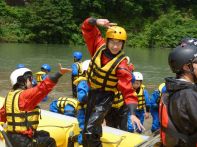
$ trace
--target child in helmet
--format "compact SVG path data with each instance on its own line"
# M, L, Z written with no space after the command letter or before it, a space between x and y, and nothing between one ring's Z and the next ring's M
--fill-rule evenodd
M32 81L32 71L27 68L22 68L16 69L11 73L10 77L12 88L8 93L5 101L4 106L0 111L0 121L3 120L7 122L7 135L9 140L14 147L21 147L44 146L48 146L55 147L56 143L54 139L50 137L49 133L45 131L37 131L37 127L39 123L40 114L40 110L37 106L47 94L51 91L58 81L58 80L64 73L72 71L69 69L63 68L59 64L59 72L52 76L49 76L39 84L33 88ZM5 115L3 116L3 111L4 109Z
M136 117L134 112L136 108L137 104L137 98L131 83L132 77L127 64L127 60L123 51L124 46L127 36L125 29L121 27L117 26L112 26L116 24L110 22L108 19L103 19L87 18L82 25L82 33L84 38L90 54L92 58L87 72L88 78L88 85L90 85L90 90L88 94L87 109L86 117L85 118L85 122L83 146L100 147L102 146L100 138L102 135L102 123L107 113L110 109L112 105L114 98L115 93L117 89L123 94L123 98L131 114L130 118L132 122L137 124L140 130L144 128L137 117ZM97 26L102 26L108 28L106 35L106 41L102 36Z
M51 69L51 66L48 64L43 64L41 67L41 71L40 71L36 73L36 79L38 85L41 81L42 81L47 78L49 73L50 73ZM47 101L48 100L48 96L46 96L43 100L43 101Z
M72 83L76 80L76 79L82 75L82 63L81 61L82 57L82 53L78 51L76 51L73 53L74 63L72 65L72 76L71 74L72 78L71 76L72 85L72 89L73 97L77 97L76 85Z
M153 92L150 99L150 112L152 116L152 125L151 129L152 133L160 129L159 114L159 105L161 97L162 94L166 92L166 90L165 83L163 83L159 85L158 89Z
M16 69L23 68L25 68L25 65L23 64L17 64ZM37 84L37 82L33 76L32 82L33 86L36 86Z
M136 111L135 110L136 115L140 120L143 125L144 121L144 117L145 119L149 118L150 108L149 95L147 90L146 90L144 85L143 84L143 77L142 73L138 72L133 72L134 78L135 76L135 81L133 83L133 89L134 87L136 94L137 92L138 101L138 105ZM135 131L134 130L133 126L129 126L129 131L131 132ZM137 130L135 130L139 133L143 132L141 131L136 127L138 126L135 126Z

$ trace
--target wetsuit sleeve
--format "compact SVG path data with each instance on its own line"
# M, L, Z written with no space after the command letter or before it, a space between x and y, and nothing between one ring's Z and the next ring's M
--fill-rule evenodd
M32 88L27 89L22 92L21 93L19 96L19 106L20 110L25 111L30 111L34 109L38 104L40 102L41 102L53 88L56 84L58 80L61 76L61 75L58 71L55 75L47 77L46 79L41 82L36 86Z
M145 88L144 91L144 95L146 106L146 112L150 112L150 105L149 94L147 90Z
M77 64L73 63L75 64L72 64L72 75L74 76L78 75L78 68Z
M123 95L124 100L127 106L129 107L131 114L135 114L135 109L137 108L138 100L137 95L133 88L131 81L132 81L132 77L131 73L127 64L127 60L123 60L118 66L116 72L116 73L118 80L118 86L117 84L118 90L120 90Z
M97 27L96 24L96 20L93 18L87 18L83 23L81 28L82 30L83 37L87 46L88 49L91 56L92 57L98 48L104 45L105 43L105 41L103 37L102 39L101 33Z

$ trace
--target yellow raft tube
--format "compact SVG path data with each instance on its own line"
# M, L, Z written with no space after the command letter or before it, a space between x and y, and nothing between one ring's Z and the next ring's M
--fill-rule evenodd
M53 137L56 141L57 147L72 147L68 145L69 141L69 136L71 139L71 137L79 134L80 129L78 126L78 122L76 118L63 115L44 110L41 110L41 118L39 122L38 130L45 130L49 132L51 137ZM131 133L117 129L111 128L112 127L103 126L103 135L101 139L103 144L103 147L132 147L137 146L142 143L148 140L148 136L141 135L139 134ZM4 140L0 139L0 147L5 147L5 145ZM1 108L3 101L4 103L4 97L3 100L0 96L0 108ZM74 146L75 147L82 147L76 142L75 141Z

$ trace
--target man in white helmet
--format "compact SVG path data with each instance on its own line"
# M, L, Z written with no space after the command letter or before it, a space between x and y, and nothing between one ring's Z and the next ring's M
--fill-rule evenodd
M39 102L41 102L44 97L51 91L58 81L59 78L65 73L70 71L70 69L60 67L62 66L59 63L59 72L52 76L47 77L47 78L34 87L32 85L32 71L27 68L23 68L17 69L12 72L10 76L11 83L13 88L9 91L5 101L4 107L6 114L3 119L3 116L0 117L0 121L6 120L7 124L7 134L9 139L11 143L14 147L32 147L36 146L41 147L39 146L46 147L56 147L55 139L51 138L48 132L44 131L37 131L37 127L39 122L40 112L39 108L37 106Z

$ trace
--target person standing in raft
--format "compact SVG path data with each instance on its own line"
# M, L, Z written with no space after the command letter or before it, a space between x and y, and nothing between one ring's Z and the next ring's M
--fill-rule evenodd
M127 61L126 57L123 51L124 46L127 36L125 29L121 27L117 26L113 26L114 24L107 19L102 19L88 18L83 22L82 27L82 33L87 46L89 51L92 58L89 67L87 71L88 79L88 83L90 86L90 91L88 97L87 107L85 119L85 126L83 134L83 146L88 147L101 147L102 145L100 138L102 135L102 123L106 115L110 109L112 105L114 98L114 92L118 89L123 95L124 101L129 109L131 114L130 118L133 123L137 125L140 130L144 128L139 119L135 115L135 110L137 106L138 102L137 96L133 88L131 83L132 77ZM97 26L102 26L108 28L106 35L106 41L102 37L100 32Z

